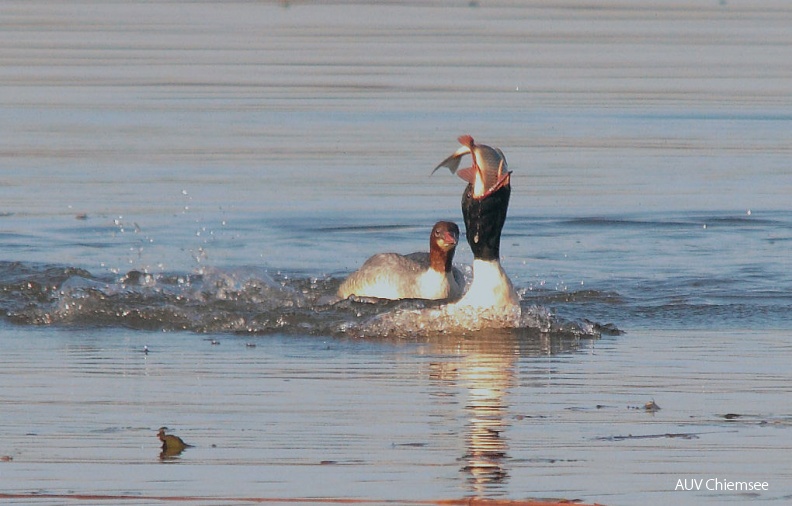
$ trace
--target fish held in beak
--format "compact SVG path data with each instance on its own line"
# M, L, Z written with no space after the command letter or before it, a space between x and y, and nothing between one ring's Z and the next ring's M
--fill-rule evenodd
M463 145L458 150L435 167L432 174L440 168L445 167L473 186L472 197L476 199L483 199L491 195L500 189L510 184L510 173L504 154L500 149L481 144L476 144L473 138L469 135L462 135L457 140ZM468 154L472 156L472 166L463 169L459 169L461 158Z

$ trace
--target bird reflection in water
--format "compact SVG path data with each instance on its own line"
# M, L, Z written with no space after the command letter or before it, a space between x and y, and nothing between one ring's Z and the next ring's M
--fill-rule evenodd
M498 484L506 482L509 476L504 464L507 457L508 444L502 433L508 427L504 417L508 409L504 399L513 379L513 370L516 357L513 353L504 353L504 349L489 351L478 347L465 355L458 372L460 379L467 386L468 398L466 409L468 420L466 427L466 443L467 453L462 457L466 464L462 469L470 474L469 481L477 493L483 492L489 484Z
M519 384L517 376L518 363L521 358L536 356L545 356L578 349L580 342L576 337L560 335L553 336L529 331L524 332L490 329L469 337L449 336L432 343L432 351L448 356L450 360L434 364L430 377L436 385L440 386L445 396L455 396L455 392L466 395L464 414L465 422L464 426L465 452L460 460L464 463L461 469L465 474L472 493L479 496L487 496L502 490L509 479L509 453L508 430L513 418L508 400L509 391Z

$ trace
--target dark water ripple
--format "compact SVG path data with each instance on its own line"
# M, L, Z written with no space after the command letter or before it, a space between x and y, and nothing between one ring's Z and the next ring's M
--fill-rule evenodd
M787 328L792 322L792 280L789 255L784 245L792 235L792 221L786 211L756 213L720 213L712 212L656 213L604 216L536 219L529 217L516 217L509 223L519 229L511 244L517 248L529 244L536 252L520 257L528 269L542 269L546 273L555 272L556 279L547 274L524 287L523 300L551 308L564 317L581 313L597 321L614 321L624 328Z
M609 321L630 322L628 328L636 326L645 327L651 326L668 329L691 328L722 328L726 327L743 328L773 328L789 326L792 322L792 294L783 291L751 292L750 297L740 294L701 290L695 291L696 283L692 282L687 285L688 292L677 291L664 293L658 290L651 294L639 295L630 295L607 291L588 290L570 291L533 291L524 295L524 300L553 309L559 316L568 317L583 313L599 321Z

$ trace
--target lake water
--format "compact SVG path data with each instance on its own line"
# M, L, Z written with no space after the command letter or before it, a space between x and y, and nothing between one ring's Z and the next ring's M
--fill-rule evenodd
M6 2L0 10L0 498L18 504L187 502L221 504L259 502L436 504L444 500L562 498L609 504L788 503L792 497L792 409L792 260L792 168L792 7L785 2L357 2L205 2L131 3ZM333 303L331 296L345 276L375 252L425 250L429 229L440 218L461 222L462 181L444 171L428 176L464 133L503 150L513 171L511 203L501 246L502 262L523 299L520 328L435 332L427 319L382 326L391 314L432 314L423 302ZM156 430L164 425L193 445L180 455L161 459ZM767 482L766 491L678 490L701 479L713 489L718 482ZM463 243L454 259L468 267L473 256Z

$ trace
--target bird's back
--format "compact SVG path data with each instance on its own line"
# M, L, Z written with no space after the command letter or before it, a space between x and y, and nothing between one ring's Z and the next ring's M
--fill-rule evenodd
M394 253L380 253L369 258L361 267L343 282L338 291L338 296L344 298L354 295L361 297L373 297L393 300L411 298L434 299L443 299L452 295L455 287L450 286L446 274L430 269L429 253L423 252L417 252L406 255L402 255Z

